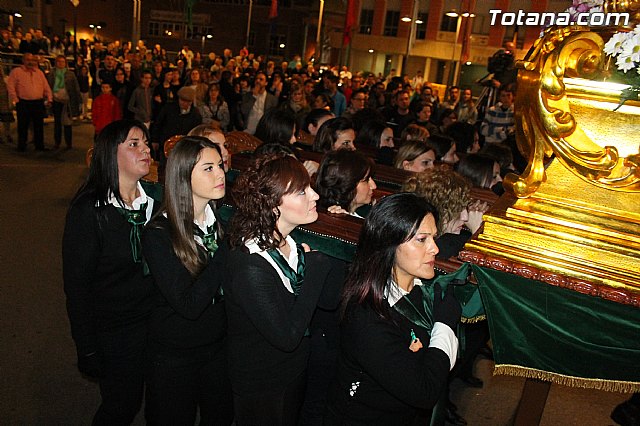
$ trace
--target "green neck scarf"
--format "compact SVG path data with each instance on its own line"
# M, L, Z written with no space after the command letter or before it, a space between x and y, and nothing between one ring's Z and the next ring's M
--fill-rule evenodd
M305 263L304 250L300 244L296 245L298 257L297 271L294 271L280 252L276 249L268 250L267 252L278 266L282 272L289 280L295 296L298 296L304 281L305 267Z
M147 203L141 204L140 210L131 210L120 207L116 207L116 210L124 217L126 221L132 225L130 233L130 241L134 263L139 263L142 261L141 248L141 235L142 229L147 219L146 215Z

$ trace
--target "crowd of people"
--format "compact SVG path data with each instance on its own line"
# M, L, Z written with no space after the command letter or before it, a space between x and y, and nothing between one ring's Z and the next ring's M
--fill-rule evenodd
M472 387L484 385L473 373L473 361L479 353L491 357L486 323L459 325L460 307L449 288L429 287L435 260L455 257L480 226L488 203L471 200L472 187L501 194L504 174L523 170L525 164L514 144L514 85L498 81L499 103L479 112L470 87L450 86L442 97L419 71L413 76L377 75L303 63L298 55L289 62L277 62L247 51L202 54L184 46L172 60L160 45L75 41L72 36L46 38L40 30L1 30L0 53L23 55L2 57L15 64L7 79L0 77L0 120L5 141L11 142L10 124L18 117L18 150L26 151L30 126L36 150L45 150L43 120L49 109L54 117L54 149L73 147L73 119L90 120L95 128L94 152L88 177L70 204L63 239L64 287L79 371L99 382L102 401L92 422L97 425L131 424L145 400L145 418L150 425L214 424L263 425L427 424L439 400L451 425L467 424L447 397L449 381L458 377ZM294 228L316 221L319 211L358 218L362 227L355 256L348 265L293 240ZM227 188L231 157L224 135L232 131L244 131L261 141L251 165ZM375 200L377 165L405 170L409 176L398 193ZM141 180L149 171L153 158L162 164L163 195ZM224 227L215 202L230 194L236 212ZM465 356L458 358L457 330L464 330ZM320 161L300 161L302 151L316 151ZM178 141L165 151L164 143L176 136Z
M483 325L466 331L468 349L464 359L457 359L460 306L449 289L424 290L434 274L434 260L454 257L479 226L488 205L470 200L471 186L501 192L501 177L522 167L514 153L513 86L500 87L500 102L480 116L470 88L450 87L443 98L423 76L381 76L303 63L299 56L279 64L243 49L234 57L229 49L203 57L186 45L171 62L161 45L82 43L74 47L72 37L46 43L38 30L17 43L3 30L1 50L10 45L23 56L8 76L6 87L8 106L15 105L18 124L18 150L26 150L30 125L36 150L45 150L42 125L48 106L54 115L54 148L72 147L73 118L91 119L96 131L90 173L70 205L63 240L64 282L69 316L81 373L98 380L102 399L93 424L131 424L145 399L145 416L149 424L194 424L197 414L202 424L413 424L427 421L435 404L447 394L448 382L457 376L472 386L483 386L473 374L473 360L485 347L489 333ZM348 266L292 239L294 228L317 220L318 211L351 216L363 221L356 255ZM230 159L224 135L232 131L244 131L261 141L251 166L237 177L230 191L236 213L224 228L215 203L225 196ZM400 193L374 200L376 164L412 172ZM153 158L162 164L164 190L161 198L140 179L148 173ZM406 301L433 311L419 314L430 321L417 321L400 308ZM446 421L460 425L467 424L445 396ZM319 152L319 162L297 160L303 150ZM42 54L54 54L51 69L40 70ZM178 142L165 152L165 142L177 134Z

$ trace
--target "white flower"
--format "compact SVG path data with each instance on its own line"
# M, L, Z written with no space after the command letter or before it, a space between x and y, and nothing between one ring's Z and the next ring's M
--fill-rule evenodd
M629 33L633 35L625 41L622 46L622 51L621 55L629 56L632 61L636 62L640 62L640 34Z
M618 32L613 35L605 45L603 50L607 55L615 56L622 52L622 46L626 41L628 37L628 33Z
M629 70L634 68L635 64L631 58L632 57L622 54L621 54L617 57L616 64L617 68L620 70L625 72L625 73Z
M634 28L633 32L636 33L640 33L640 24L639 24Z

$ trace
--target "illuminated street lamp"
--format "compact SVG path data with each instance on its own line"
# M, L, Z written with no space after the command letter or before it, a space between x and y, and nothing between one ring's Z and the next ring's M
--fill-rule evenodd
M98 24L89 24L89 26L92 30L93 28L94 36L94 40L98 39L97 38L97 31L102 28L102 26Z

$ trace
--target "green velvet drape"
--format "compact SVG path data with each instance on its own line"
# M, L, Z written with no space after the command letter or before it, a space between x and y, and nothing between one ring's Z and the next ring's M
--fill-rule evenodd
M542 379L566 385L617 391L640 392L640 309L591 296L511 274L473 265L473 271L478 281L489 324L496 364L496 374L502 373Z

